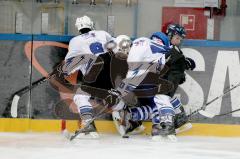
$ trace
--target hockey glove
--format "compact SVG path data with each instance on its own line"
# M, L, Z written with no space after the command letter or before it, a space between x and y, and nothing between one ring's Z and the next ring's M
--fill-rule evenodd
M194 70L196 66L195 61L193 59L186 57L185 60L185 62L187 70Z
M120 101L121 97L121 93L118 91L114 89L112 89L108 91L109 95L107 95L107 96L103 101L105 105L108 105L108 107L111 107L118 104Z

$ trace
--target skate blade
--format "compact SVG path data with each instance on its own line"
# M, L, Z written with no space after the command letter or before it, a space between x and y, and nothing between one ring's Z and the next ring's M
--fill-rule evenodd
M176 136L177 135L168 135L167 137L168 141L175 142L179 141L178 140Z
M125 125L124 127L121 123L121 119L120 115L118 111L113 111L112 114L113 121L118 132L121 136L124 136L126 134Z
M181 127L176 129L175 132L176 130L176 134L182 133L191 129L192 128L192 124L191 123L187 123L181 126Z
M152 139L153 141L160 142L177 142L178 141L176 136L174 135L169 135L165 136L157 135L158 136L153 136Z
M76 139L98 139L99 138L99 134L96 132L91 132L87 134L85 133L80 133L77 137L76 135Z
M128 135L136 135L140 134L144 132L145 128L142 124L141 126L138 127L131 132L128 133Z
M96 132L90 132L89 134L81 133L75 138L77 139L95 139L99 138L99 134ZM69 140L71 139L71 137L75 134L70 132L66 129L65 128L62 132L63 136Z

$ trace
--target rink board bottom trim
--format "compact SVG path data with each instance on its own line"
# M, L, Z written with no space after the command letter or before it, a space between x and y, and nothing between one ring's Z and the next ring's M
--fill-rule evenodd
M60 132L65 128L72 132L79 128L79 122L75 120L67 120L63 122L63 120L50 120L28 119L13 119L1 118L0 121L0 132L30 132L28 131L35 132ZM178 135L191 136L212 136L233 137L240 137L240 125L233 125L217 124L193 123L193 127L192 129ZM112 121L104 121L99 120L95 121L96 126L99 132L106 133L116 133L116 130L114 125ZM145 132L143 133L147 134L150 134L151 128L151 123L149 122L145 122L144 124L146 128Z

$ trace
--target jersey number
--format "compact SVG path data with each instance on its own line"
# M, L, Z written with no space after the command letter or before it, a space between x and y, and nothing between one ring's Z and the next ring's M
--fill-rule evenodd
M93 54L103 53L104 51L102 44L98 42L94 42L96 43L92 43L90 46L90 49Z

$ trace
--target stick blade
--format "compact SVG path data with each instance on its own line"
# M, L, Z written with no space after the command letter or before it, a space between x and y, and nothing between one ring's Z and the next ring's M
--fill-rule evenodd
M15 95L13 98L11 106L11 116L15 118L17 117L17 116L18 102L20 98L20 96L19 95Z
M215 117L215 115L206 111L202 110L200 110L199 113L200 114L206 117L211 118Z
M191 129L193 127L191 123L187 123L182 126L176 129L176 134L182 133L187 131Z

